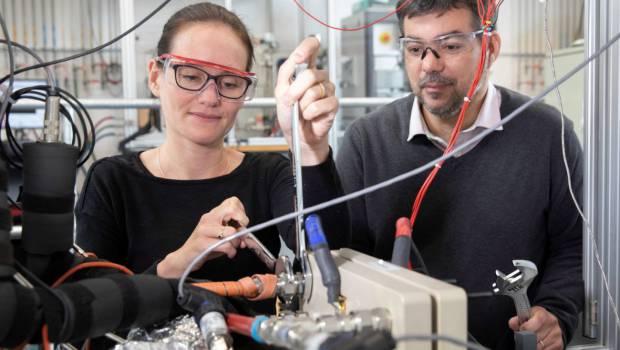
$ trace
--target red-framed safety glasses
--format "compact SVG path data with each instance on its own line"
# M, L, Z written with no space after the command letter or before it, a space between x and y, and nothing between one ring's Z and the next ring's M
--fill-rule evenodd
M219 95L224 98L237 101L244 100L249 100L253 97L257 80L254 73L242 71L234 68L206 61L194 59L172 54L163 54L155 59L164 64L164 72L171 68L174 72L175 81L178 87L185 90L199 93L205 90L210 80L215 82L216 89ZM208 73L204 68L210 68L225 72L224 74L215 75Z

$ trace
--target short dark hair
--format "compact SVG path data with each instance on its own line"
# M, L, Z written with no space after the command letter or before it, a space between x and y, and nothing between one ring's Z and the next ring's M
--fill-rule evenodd
M477 0L412 0L409 4L397 12L400 30L404 36L404 19L424 15L435 12L443 12L453 9L464 8L470 10L472 19L471 23L474 31L482 29L481 21L478 15L478 9ZM399 0L396 5L397 9L401 7L403 3L410 0Z
M250 71L254 60L254 54L252 42L250 36L246 27L236 14L221 6L206 2L186 6L171 16L166 23L163 28L162 34L157 45L157 56L164 54L169 53L171 43L175 35L185 26L192 23L218 22L228 26L232 29L242 42L248 53L248 58L245 66L246 71Z

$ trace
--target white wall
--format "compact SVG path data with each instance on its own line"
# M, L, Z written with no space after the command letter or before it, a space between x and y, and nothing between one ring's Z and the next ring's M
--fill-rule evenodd
M547 48L544 33L544 3L539 0L512 0L503 2L498 20L498 31L502 38L502 46L500 56L493 70L493 82L519 91L529 95L534 95L544 89L550 83L545 78L545 65ZM581 20L582 0L549 0L548 19L548 25L551 43L555 50L568 47L579 37L583 38Z

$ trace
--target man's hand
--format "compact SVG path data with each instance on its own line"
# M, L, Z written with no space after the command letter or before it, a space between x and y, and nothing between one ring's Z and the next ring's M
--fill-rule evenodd
M537 339L537 350L562 350L564 347L561 329L557 317L542 307L538 306L531 307L531 318L526 322L520 325L519 326L517 316L513 317L509 320L509 327L514 331L531 331L536 333Z
M290 56L281 66L279 70L275 92L278 120L288 143L291 145L291 108L295 102L299 101L301 119L300 124L300 133L302 157L301 161L302 165L316 165L325 161L329 153L329 145L328 134L339 106L338 100L335 96L335 85L328 80L328 75L327 71L314 69L314 61L320 47L319 41L315 38L307 38L296 48ZM304 71L292 81L296 65L302 63L308 63L308 69Z

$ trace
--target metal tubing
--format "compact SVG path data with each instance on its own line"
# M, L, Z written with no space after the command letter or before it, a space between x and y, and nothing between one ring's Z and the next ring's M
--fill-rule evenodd
M293 110L291 122L292 141L291 158L294 170L294 177L296 194L295 199L295 211L303 210L304 206L303 197L303 181L301 167L301 156L300 133L299 129L300 119L299 102L296 102L293 106ZM297 239L296 256L301 260L305 253L306 249L305 236L303 233L303 215L298 215L295 219L295 230ZM302 268L305 268L304 264L302 262Z
M139 99L78 99L87 109L114 109L118 110L127 109L152 108L160 108L160 101L157 99ZM340 98L340 107L378 107L393 102L396 98L368 98L361 97L357 98ZM244 108L260 108L275 107L276 103L275 98L255 98L244 103ZM40 102L29 101L25 100L20 100L11 110L18 111L30 110L36 108L44 108L44 104Z
M596 204L596 185L598 181L596 168L596 140L598 139L596 117L599 113L598 99L599 91L597 80L600 64L598 60L591 63L585 70L585 97L584 150L584 161L585 165L584 178L584 208L586 217L596 218L598 208ZM599 275L594 260L593 245L586 233L583 240L584 251L584 275L589 277L584 278L585 286L585 305L583 333L588 338L599 338L599 331L597 322L592 317L593 313L589 312L591 300L597 299L600 294L600 283L597 277ZM584 33L586 54L596 51L599 47L598 32L596 18L599 12L599 5L597 0L590 0L585 7L586 24ZM598 220L592 220L591 225L592 232L599 232Z
M328 30L328 62L329 78L331 82L335 84L338 80L338 73L337 44L337 31L333 30ZM334 154L337 154L338 150L338 135L341 127L342 111L339 109L336 114L332 127L329 134L329 143ZM328 19L329 23L336 23L336 0L328 0L327 7ZM337 85L336 86L335 97L341 97L341 91Z

